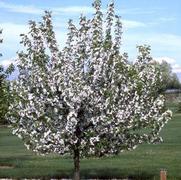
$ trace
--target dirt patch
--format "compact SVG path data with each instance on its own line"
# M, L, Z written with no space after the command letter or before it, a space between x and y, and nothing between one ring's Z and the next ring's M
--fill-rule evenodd
M0 165L0 169L11 169L15 167L12 166L4 165Z

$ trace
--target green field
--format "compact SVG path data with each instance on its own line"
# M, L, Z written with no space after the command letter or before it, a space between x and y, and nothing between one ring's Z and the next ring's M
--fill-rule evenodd
M181 114L175 114L173 118L166 126L162 131L162 135L164 139L164 143L155 145L143 145L139 146L136 150L130 152L126 152L119 155L120 156L109 157L98 159L85 159L81 160L81 178L102 178L106 179L111 178L124 178L129 177L135 179L159 179L159 173L160 169L166 169L168 172L168 179L172 180L177 179L181 179ZM49 156L45 157L35 155L31 152L26 150L21 141L17 137L12 135L9 128L4 127L0 127L0 178L5 178L9 177L14 178L36 178L49 179L50 177L59 178L71 178L73 173L73 162L71 158L67 157L61 157L54 155ZM12 168L3 168L3 166L12 166Z

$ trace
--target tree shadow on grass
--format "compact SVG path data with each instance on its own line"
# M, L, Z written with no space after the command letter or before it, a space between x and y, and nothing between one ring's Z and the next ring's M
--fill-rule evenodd
M151 180L155 179L155 176L153 174L149 174L144 172L136 172L128 174L128 172L124 172L119 169L112 168L108 169L94 169L90 168L92 169L87 169L81 170L81 179L107 179L105 180L112 179L119 179L140 180ZM52 179L72 179L73 175L73 169L66 170L66 171L57 169L56 171L44 172L47 170L45 169L40 169L35 172L29 172L29 169L25 168L19 169L20 168L16 169L12 169L7 175L12 178L12 177L17 179L20 178L25 178L47 180L54 178ZM15 177L13 176L14 174L15 176ZM23 175L22 173L23 170Z
M107 179L105 180L112 179L121 179L138 180L151 180L156 179L156 176L153 174L149 174L145 172L133 172L133 173L126 171L121 171L120 168L112 168L106 169L108 168L102 169L97 169L91 168L89 169L85 169L81 170L81 179ZM57 171L57 173L52 176L46 176L40 178L46 180L53 178L54 179L72 179L73 175L73 169L65 172L60 170L61 171Z
M84 179L121 179L138 180L151 180L155 178L155 175L150 173L150 174L146 172L131 172L131 169L123 170L122 170L119 168L112 168L100 169L96 169L90 168L92 169L85 169L81 171L81 177Z

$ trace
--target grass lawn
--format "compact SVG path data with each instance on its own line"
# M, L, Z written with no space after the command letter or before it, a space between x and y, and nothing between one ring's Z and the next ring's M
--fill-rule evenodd
M168 179L172 180L177 179L181 179L181 114L175 114L172 121L170 121L162 131L162 135L164 139L164 143L155 145L143 145L139 146L136 150L129 152L125 152L117 156L98 159L85 159L81 160L81 178L102 178L106 179L113 178L134 177L134 179L159 179L159 173L160 169L166 169L168 172ZM34 155L32 152L26 150L22 142L15 136L11 135L10 129L1 126L0 131L0 166L12 166L15 168L4 168L0 167L0 178L5 178L9 177L14 178L33 178L40 177L44 179L49 179L50 177L59 178L71 178L73 173L73 162L71 158L65 157L64 158L54 155L43 157Z

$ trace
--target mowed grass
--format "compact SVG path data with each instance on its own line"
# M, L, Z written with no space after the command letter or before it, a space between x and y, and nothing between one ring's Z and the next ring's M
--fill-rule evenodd
M82 179L91 178L101 178L106 179L115 178L119 178L146 179L159 179L159 175L160 169L166 169L168 173L168 179L172 180L177 179L181 179L181 114L175 114L173 118L164 128L162 132L162 136L164 140L163 144L151 145L145 144L139 146L136 150L129 152L124 152L118 156L106 157L100 159L94 158L81 160L81 175ZM13 168L9 169L3 169L0 167L0 178L40 178L44 179L55 178L71 178L73 173L73 160L69 157L60 157L56 155L51 155L44 157L36 155L30 151L26 150L21 140L11 134L10 128L0 127L0 166L13 166Z

